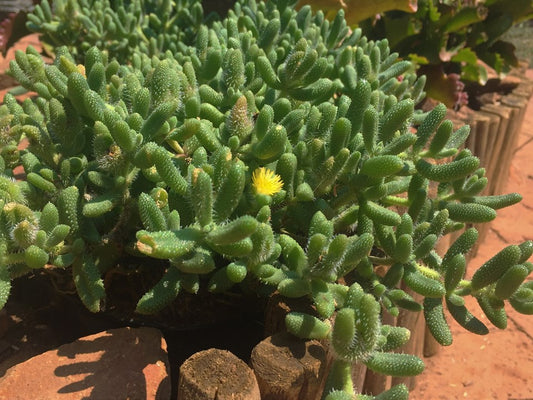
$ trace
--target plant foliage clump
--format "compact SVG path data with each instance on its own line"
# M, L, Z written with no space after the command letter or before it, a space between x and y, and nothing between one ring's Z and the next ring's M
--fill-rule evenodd
M335 357L323 398L330 400L354 397L350 366L358 360L376 372L398 376L419 374L425 365L415 356L390 352L410 339L408 329L382 324L382 313L398 314L400 308L423 313L434 337L445 346L453 341L443 309L468 330L483 335L488 329L464 306L464 296L475 296L492 324L505 327L505 301L521 313L532 314L533 288L523 281L531 271L532 242L508 246L485 263L470 280L465 280L466 255L478 239L475 228L466 229L441 258L434 249L440 238L469 224L491 221L498 209L519 202L520 195L481 196L487 181L476 157L461 147L468 135L468 126L454 130L443 104L424 115L413 108L423 98L424 78L417 78L411 64L390 51L386 40L368 41L359 29L349 30L341 10L331 22L305 5L297 12L292 1L279 0L266 3L243 0L222 20L203 21L199 2L164 22L157 51L146 53L138 32L130 36L131 44L114 50L122 35L117 28L106 43L86 40L54 48L55 60L47 65L33 48L17 52L9 68L14 77L37 96L20 104L9 94L0 108L0 306L5 305L13 278L40 269L69 268L81 300L91 311L98 312L106 296L102 276L124 258L162 269L162 279L138 298L137 313L154 314L172 302L183 291L196 293L202 285L216 293L259 283L290 298L307 297L316 309L315 315L292 312L286 318L287 330L301 338L329 338ZM138 11L129 15L108 5L91 22L109 28L108 21L156 21L156 10L169 2L132 2L127 6ZM59 1L51 9L45 0L34 12L52 21L76 3ZM195 35L185 41L180 18L193 18ZM406 386L396 386L382 398L407 398ZM400 287L401 282L424 298L422 305ZM22 167L26 179L14 181L14 169ZM76 18L98 10L79 7ZM179 42L166 41L166 31L176 33ZM57 24L58 37L69 30ZM25 149L19 146L24 138L29 142Z

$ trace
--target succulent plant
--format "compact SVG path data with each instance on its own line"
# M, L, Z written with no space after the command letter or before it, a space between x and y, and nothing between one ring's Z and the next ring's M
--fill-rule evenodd
M69 268L81 300L91 311L98 312L106 295L102 276L124 258L152 265L163 277L137 301L137 313L154 314L172 302L183 291L196 293L202 284L214 293L259 283L290 298L307 297L316 310L315 315L293 312L285 318L288 331L302 338L329 338L335 357L323 398L330 400L354 397L350 373L352 363L359 360L376 372L401 376L419 374L424 363L413 355L390 352L410 339L408 329L382 324L382 313L398 314L400 308L424 313L428 327L440 344L450 345L452 338L444 316L444 303L453 318L473 333L486 334L488 329L465 308L463 296L474 295L491 321L500 328L505 326L504 301L522 313L531 314L533 289L523 282L532 269L533 241L507 247L484 264L469 281L465 280L466 256L478 237L475 228L466 229L441 258L434 250L439 238L466 225L493 220L497 209L519 202L520 195L481 196L487 181L477 159L468 149L459 150L470 132L466 126L454 131L443 104L424 114L413 109L423 97L424 79L416 77L411 62L398 60L386 40L368 41L359 29L349 30L342 9L330 23L320 11L314 14L307 5L296 12L293 1L279 0L266 3L247 0L237 3L225 19L197 23L195 40L168 48L165 39L157 53L149 57L135 40L128 54L109 48L76 44L77 53L64 46L54 48L55 60L48 66L33 48L17 52L9 70L22 86L38 94L20 104L9 94L0 108L1 141L0 176L0 306L5 305L13 278L37 269ZM131 2L140 21L162 2ZM400 385L376 398L408 398L407 388ZM398 286L401 282L425 298L422 305ZM25 179L15 180L13 171L22 166ZM197 3L181 12L195 13L202 7ZM178 31L176 18L165 29ZM27 138L27 148L19 146Z
M54 54L54 49L60 46L66 46L71 54L78 62L82 62L86 51L94 46L112 53L114 58L121 63L130 62L134 54L158 55L167 51L174 53L185 50L186 46L193 43L198 27L203 21L203 10L200 2L192 0L171 1L167 0L134 1L84 0L80 1L66 0L56 0L51 3L45 0L35 7L34 11L28 15L26 25L29 30L40 33L41 43L47 52Z

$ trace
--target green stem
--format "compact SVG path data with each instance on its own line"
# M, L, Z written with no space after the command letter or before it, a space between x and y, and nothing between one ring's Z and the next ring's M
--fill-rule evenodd
M6 265L17 264L25 263L25 261L24 252L20 252L18 253L12 253L6 254L3 258L3 259L2 263Z
M408 207L409 205L409 200L406 198L396 196L388 195L390 196L385 196L382 200L385 205L397 206Z
M335 359L332 364L328 375L323 393L323 400L325 396L333 390L340 390L345 392L355 397L355 393L353 385L353 381L351 375L352 364L351 362L338 359Z
M394 261L392 258L388 257L383 258L374 256L368 256L369 260L373 263L371 264L384 265L391 265L395 262Z

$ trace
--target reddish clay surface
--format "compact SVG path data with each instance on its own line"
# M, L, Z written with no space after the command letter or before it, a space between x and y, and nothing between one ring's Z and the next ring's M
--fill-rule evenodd
M468 301L467 306L476 316L486 323L491 332L486 336L477 336L467 332L449 318L455 342L451 346L441 349L437 355L425 359L427 370L418 378L417 386L410 396L412 400L454 399L497 400L533 400L533 386L527 383L533 371L533 318L516 313L508 306L509 321L507 330L502 331L492 326L483 315L475 301ZM525 200L513 207L498 211L498 217L492 224L484 243L480 246L477 256L470 263L469 268L470 274L485 261L508 244L515 244L533 238L533 101L530 101L519 142L519 147L513 160L507 185L506 192L520 192ZM13 48L4 60L0 55L0 74L8 67L8 59L13 59ZM38 45L37 36L30 36L16 46L24 49L27 44ZM533 80L533 70L528 70L528 77ZM0 89L0 100L6 91Z
M159 330L147 327L125 328L108 330L94 335L84 337L34 357L9 369L4 377L0 377L0 400L46 400L50 399L77 400L82 398L101 399L170 399L171 386L169 376L169 363L166 348L166 343Z

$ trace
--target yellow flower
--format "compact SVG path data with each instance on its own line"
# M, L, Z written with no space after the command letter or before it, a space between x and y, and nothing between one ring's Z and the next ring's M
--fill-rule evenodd
M255 189L258 194L271 195L279 192L283 188L283 183L279 175L276 174L272 171L263 167L262 167L255 170L252 175L252 184L254 185Z
M86 73L85 66L82 64L78 64L77 67L78 72L84 76L85 77L86 77Z

